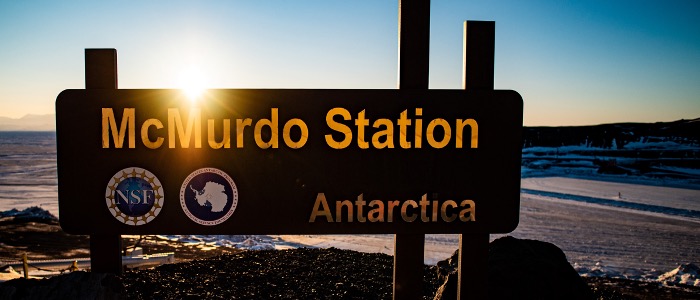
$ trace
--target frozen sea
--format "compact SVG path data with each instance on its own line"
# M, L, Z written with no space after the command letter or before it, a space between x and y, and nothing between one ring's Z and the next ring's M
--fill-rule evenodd
M700 184L696 181L646 178L630 176L602 176L589 171L550 168L545 171L523 168L520 223L517 229L509 235L519 238L547 241L560 247L577 270L584 276L608 276L651 280L686 263L700 264ZM0 132L0 211L39 206L58 216L55 132ZM237 247L251 249L301 247L334 247L369 252L393 253L393 235L277 235L273 236L162 236L162 238L204 244L214 247ZM431 264L450 256L458 246L458 235L426 235L425 262ZM504 235L491 235L492 240Z
M0 212L13 208L21 209L32 206L38 206L58 216L57 185L56 145L55 132L6 132L0 131Z

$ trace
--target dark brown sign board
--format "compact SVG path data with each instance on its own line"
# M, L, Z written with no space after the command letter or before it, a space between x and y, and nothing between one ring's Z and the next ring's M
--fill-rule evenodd
M521 141L523 102L518 92L505 90L489 91L451 90L335 90L247 89L211 90L197 102L190 102L180 90L97 90L64 90L56 99L60 223L65 232L76 234L265 234L503 233L515 230L519 219Z

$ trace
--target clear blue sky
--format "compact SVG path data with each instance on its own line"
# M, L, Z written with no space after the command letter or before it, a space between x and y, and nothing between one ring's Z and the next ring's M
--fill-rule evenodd
M208 88L396 88L398 0L344 1L318 1L241 1L0 1L0 116L20 117L26 114L53 114L55 98L62 89L84 88L84 48L117 48L120 88L179 88L184 79L197 74ZM519 91L525 102L524 125L577 125L632 121L639 122L667 121L700 117L700 1L449 1L433 0L431 4L430 88L458 90L461 86L462 21L467 20L496 20L495 87Z

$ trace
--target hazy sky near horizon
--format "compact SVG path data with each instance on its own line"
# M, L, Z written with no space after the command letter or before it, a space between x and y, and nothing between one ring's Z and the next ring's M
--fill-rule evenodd
M55 98L63 89L84 88L84 48L116 48L118 53L119 88L178 88L193 75L208 88L314 88L391 89L397 86L398 0L246 1L0 1L0 115L17 118L27 114L53 114ZM657 122L700 117L700 1L516 1L450 1L432 0L431 5L430 89L461 89L462 55L462 24L464 20L496 20L495 89L515 89L523 96L525 104L524 124L528 126L585 125L618 122Z

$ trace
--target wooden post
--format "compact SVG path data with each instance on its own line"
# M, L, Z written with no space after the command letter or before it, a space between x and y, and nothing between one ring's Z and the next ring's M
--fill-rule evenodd
M25 254L24 252L22 256L23 268L24 278L27 279L28 279L29 275L28 274L28 260L26 252Z
M494 60L495 38L495 22L489 21L465 21L464 25L463 70L463 88L469 90L494 90ZM489 233L475 233L473 234L461 234L459 239L458 286L458 299L487 299L487 289Z
M117 72L117 60L116 49L85 49L85 81L86 89L118 89ZM121 254L121 235L90 235L91 271L93 272L120 274L122 269Z
M465 21L463 32L463 88L469 90L494 90L494 71L495 39L495 22L491 21Z
M399 0L399 56L398 89L428 89L430 12L430 0ZM424 247L425 236L421 234L395 234L393 286L393 299L422 299L423 285Z
M399 0L399 42L398 89L428 89L429 79L429 46L430 24L430 0Z

